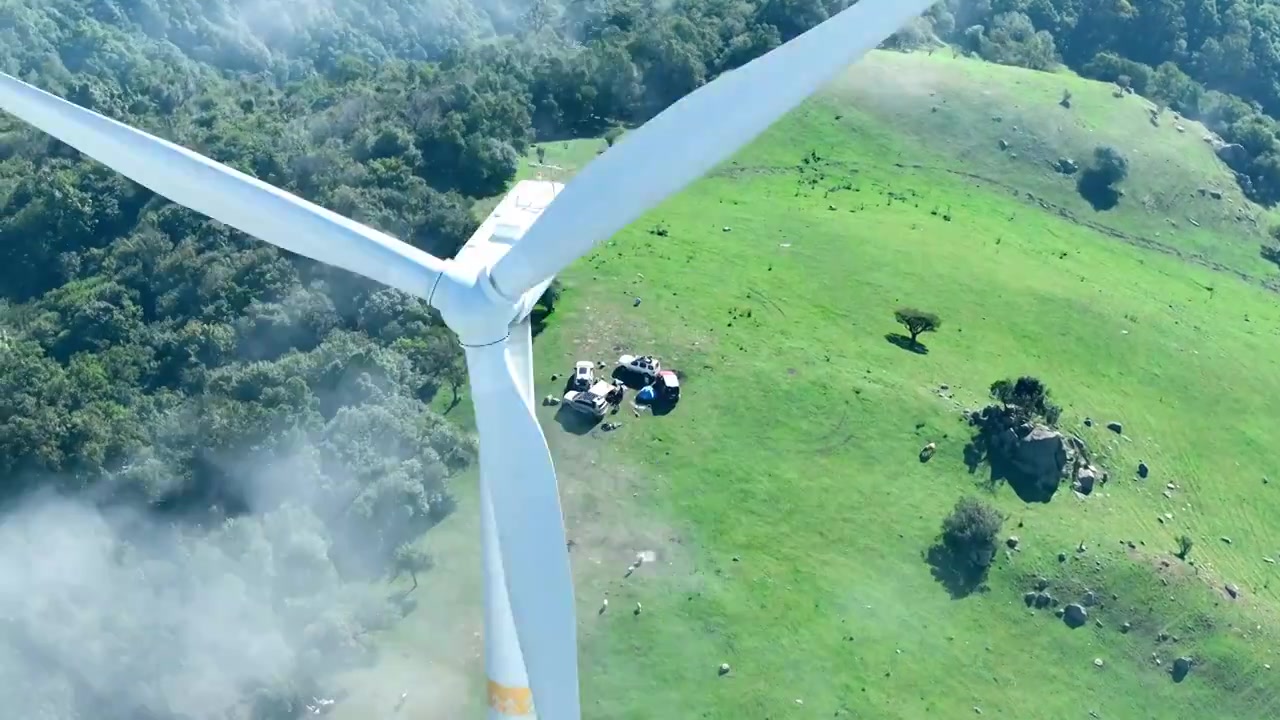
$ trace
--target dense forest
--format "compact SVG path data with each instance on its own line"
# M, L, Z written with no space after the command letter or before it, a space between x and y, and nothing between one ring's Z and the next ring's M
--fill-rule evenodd
M183 210L5 116L0 118L0 589L0 699L13 717L56 720L276 719L298 717L328 674L370 655L366 632L391 624L400 608L368 580L431 567L410 543L452 510L451 480L475 459L474 440L428 408L448 404L465 378L460 351L431 310L416 299L277 250ZM795 36L849 3L840 0L98 0L0 0L0 68L85 106L174 140L439 255L451 255L476 227L471 200L501 191L537 140L592 135L643 121L696 87ZM1248 151L1239 178L1260 202L1280 201L1280 153L1272 114L1280 113L1280 1L1230 0L945 0L889 44L909 48L944 42L994 61L1043 69L1062 63L1092 77L1124 84L1210 126Z

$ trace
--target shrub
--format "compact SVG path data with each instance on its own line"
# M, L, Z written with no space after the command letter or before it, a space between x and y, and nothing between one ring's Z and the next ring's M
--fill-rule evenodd
M1094 164L1093 171L1098 174L1100 180L1108 186L1117 184L1127 178L1129 171L1128 159L1117 149L1111 146L1097 146L1094 152Z
M1179 559L1185 560L1193 547L1193 540L1188 534L1182 534L1178 539L1178 550L1176 554Z
M960 499L942 524L942 542L960 571L971 577L982 577L996 556L998 537L1004 520L999 511L985 501L970 496Z

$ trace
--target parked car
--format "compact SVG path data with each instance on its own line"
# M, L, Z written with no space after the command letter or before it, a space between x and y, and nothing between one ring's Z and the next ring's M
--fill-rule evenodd
M574 390L583 391L590 389L595 382L594 369L594 363L587 361L580 361L575 364L574 371L571 382L571 386Z
M641 375L647 380L651 380L657 377L661 369L661 362L655 357L646 355L642 356L622 355L618 361L619 368Z
M674 371L670 370L660 370L654 382L655 388L659 397L670 402L675 402L679 400L680 394L680 382L678 377Z
M572 390L564 394L564 404L573 410L599 419L604 417L608 410L609 404L608 397L615 389L611 383L603 381L597 381L588 390Z

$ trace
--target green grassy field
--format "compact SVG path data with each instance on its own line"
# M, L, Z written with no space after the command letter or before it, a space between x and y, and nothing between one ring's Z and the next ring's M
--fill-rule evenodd
M550 407L539 410L557 460L574 549L586 713L591 718L954 718L976 714L1009 718L1264 718L1280 713L1272 669L1280 608L1280 534L1280 476L1267 440L1280 406L1280 302L1264 285L1275 273L1256 258L1258 238L1268 215L1245 202L1190 122L1185 132L1150 126L1142 101L1085 81L942 57L877 53L725 166L604 244L561 276L567 292L536 347L540 396L557 391L549 376L584 358L610 362L621 352L652 351L687 374L682 405L668 417L621 415L622 429L579 436L561 430ZM1112 482L1085 499L1063 487L1049 504L1024 504L1005 486L992 493L1021 549L999 555L985 592L953 600L923 559L948 509L964 493L986 494L984 470L969 475L961 459L968 432L959 411L982 404L991 381L1022 374L1042 377L1064 408L1062 426L1081 435L1112 473ZM461 701L477 717L478 623L474 505L468 488L460 514L426 540L445 560L423 587L420 607L388 639L383 665L367 674L401 673L426 690L406 707L404 717L455 717ZM1127 150L1133 169L1118 209L1096 214L1044 159L1087 156L1102 141ZM1102 600L1085 627L1071 631L1049 611L1028 611L1021 596L1041 574L1064 602L1093 589ZM920 356L885 342L903 303L936 311L945 323ZM547 161L568 173L595 155L600 140L548 145ZM1191 675L1178 685L1166 670L1180 654L1197 659ZM372 705L358 693L338 717L365 717ZM1171 556L1184 531L1196 540L1188 564ZM647 550L659 559L622 578L636 552ZM1232 203L1200 197L1201 186L1222 188ZM939 453L924 465L916 453L931 440ZM1123 437L1100 428L1110 419L1124 422ZM1074 94L1070 111L1057 106L1063 87ZM1137 480L1137 462L1148 462L1152 476ZM1244 591L1231 601L1226 582Z

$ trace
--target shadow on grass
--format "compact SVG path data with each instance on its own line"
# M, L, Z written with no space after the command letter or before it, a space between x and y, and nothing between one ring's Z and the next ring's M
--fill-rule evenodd
M621 366L616 366L611 374L612 378L621 381L628 388L634 391L638 391L647 385L649 381L643 374Z
M577 435L586 435L599 424L600 419L572 409L563 404L558 407L555 417L556 422L567 432Z
M547 327L547 320L552 313L540 305L536 305L530 314L531 336L536 339Z
M953 600L963 599L975 593L984 593L988 590L984 583L988 568L976 568L964 559L957 556L940 541L929 548L924 557L926 563L930 566L932 577L944 587Z
M896 333L889 333L884 336L886 341L902 349L921 355L925 355L929 353L929 349L923 344L917 341L913 341L909 337Z

